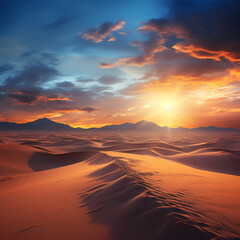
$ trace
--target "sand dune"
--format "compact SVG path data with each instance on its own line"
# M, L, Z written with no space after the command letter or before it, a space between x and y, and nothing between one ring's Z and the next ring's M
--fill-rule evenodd
M104 151L108 150L107 151L121 150L141 148L149 148L153 147L166 148L176 150L180 150L180 148L179 147L163 142L160 141L156 142L149 142L131 143L122 143L112 146L104 148L103 149Z
M122 141L106 141L108 142L104 142L103 144L104 148L106 146L117 146L126 142Z
M188 165L197 168L205 170L223 173L236 175L240 175L240 157L237 156L229 152L221 151L211 151L209 150L205 151L199 150L194 152L185 154L179 154L176 156L172 156L168 159L171 159Z
M0 143L0 205L1 217L0 238L9 240L22 239L67 239L120 240L125 239L152 240L156 239L167 240L211 240L240 239L240 196L239 189L240 181L239 177L240 173L239 140L236 136L210 140L206 140L203 136L196 140L165 137L163 140L150 136L104 135L39 135L29 134L25 135L3 135L4 143Z
M152 150L151 151L158 154L165 156L178 154L182 152L181 151L164 148L160 148L154 147L150 149Z
M229 149L233 150L236 149L240 149L240 145L239 141L240 141L237 137L224 137L220 138L210 142L200 143L191 145L191 144L183 146L182 149L182 151L189 152L204 148L218 148Z
M62 167L68 165L74 164L90 158L96 154L96 152L75 152L63 154L54 154L39 152L35 153L34 153L28 161L28 163L29 167L35 171L41 171L54 168Z
M161 239L209 239L214 237L213 233L202 231L196 226L186 223L174 215L173 212L184 212L180 209L164 205L164 201L153 194L148 186L148 184L135 173L126 171L125 166L120 166L124 162L118 162L110 164L98 171L90 175L93 177L98 177L106 183L90 189L81 195L89 208L94 220L99 222L106 223L111 226L111 239Z
M31 156L36 150L32 148L19 145L15 144L10 144L0 143L0 176L8 176L25 173L30 172L33 170L28 166L28 161Z
M150 150L152 149L146 148L137 148L135 149L129 149L123 150L125 149L121 150L117 150L120 152L130 153L135 154L148 155L152 156L151 155L155 156L159 154L157 154L152 151Z
M1 239L14 240L14 239L23 240L61 239L59 240L69 239L108 239L109 231L107 227L98 223L93 223L90 216L86 213L89 211L87 207L82 207L83 202L79 198L78 192L94 186L86 176L92 171L96 170L96 167L81 163L71 165L33 173L16 177L8 178L6 181L0 182L0 202L1 220L0 235Z
M240 149L240 138L238 137L224 137L220 138L214 143L214 147L229 149Z

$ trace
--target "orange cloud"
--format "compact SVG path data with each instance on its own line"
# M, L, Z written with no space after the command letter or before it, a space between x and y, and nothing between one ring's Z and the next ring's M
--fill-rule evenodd
M71 99L64 97L59 96L57 97L51 97L39 96L38 98L37 96L37 101L42 102L57 101L65 101L63 100L68 101L72 101Z
M116 37L112 36L114 37L112 37L109 39L108 40L109 42L116 41Z
M187 53L196 58L203 59L212 59L217 61L221 61L221 57L224 57L234 62L237 61L237 62L240 61L240 59L236 58L232 53L224 51L213 51L209 50L194 46L195 45L189 45L186 43L179 43L175 45L174 44L173 48L180 52Z
M127 33L125 32L118 32L119 35L127 35Z
M155 53L159 51L159 52L166 48L164 48L163 46L163 48L155 49L157 51L155 51L148 57L141 55L134 57L125 58L119 59L113 63L100 63L99 66L101 68L111 68L118 67L121 65L130 66L134 66L143 67L143 66L152 64L155 62L153 58Z
M111 36L111 33L118 30L122 29L124 24L127 22L120 20L114 23L108 22L106 22L96 28L90 28L85 31L87 32L82 35L83 34L81 33L77 34L82 36L83 39L88 40L90 40L96 43L99 43L103 41L106 37L110 36L110 39L107 41L115 41L116 39L116 38Z
M138 28L138 30L142 31L143 32L155 32L160 36L165 38L165 37L169 36L176 35L182 38L182 37L186 37L186 36L188 33L187 32L182 26L178 25L174 25L168 24L163 22L162 24L157 26L154 20L153 20L148 23Z

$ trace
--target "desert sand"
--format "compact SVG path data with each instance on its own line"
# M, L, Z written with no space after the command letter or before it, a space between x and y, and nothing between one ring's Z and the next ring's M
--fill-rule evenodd
M220 135L169 136L132 134L96 133L80 134L19 133L11 134L2 132L0 147L0 239L7 240L53 239L114 240L148 240L157 239L165 240L240 239L240 136L236 134L232 136Z

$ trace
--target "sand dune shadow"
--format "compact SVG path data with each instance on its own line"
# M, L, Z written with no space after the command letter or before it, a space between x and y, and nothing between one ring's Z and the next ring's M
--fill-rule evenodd
M88 214L90 215L93 222L99 222L110 227L110 239L119 240L125 239L128 240L136 239L141 240L157 239L166 240L206 240L215 239L216 235L208 231L204 231L198 223L194 223L186 219L187 213L182 209L168 203L168 197L163 194L159 196L153 194L148 184L134 171L130 169L128 165L120 160L116 160L89 175L89 177L96 179L101 179L102 183L84 192L80 197L89 210Z
M55 154L40 152L35 152L31 157L28 162L29 167L34 171L41 171L56 168L65 166L73 164L84 161L84 160L88 159L98 153L96 152L76 152L61 154Z

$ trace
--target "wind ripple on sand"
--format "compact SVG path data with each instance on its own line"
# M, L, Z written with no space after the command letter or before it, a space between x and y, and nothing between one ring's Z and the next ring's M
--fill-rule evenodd
M102 183L84 192L81 197L90 210L89 213L94 221L109 225L111 230L111 239L121 240L124 239L132 239L145 240L149 239L174 240L191 240L220 239L231 239L229 238L221 238L214 234L208 225L188 217L197 213L190 206L178 207L186 203L176 204L176 200L180 201L178 196L167 194L151 186L149 182L144 180L143 176L135 171L129 166L128 162L123 159L118 158L110 162L110 163L89 175L92 178L97 181L101 180ZM176 198L174 203L171 199Z

